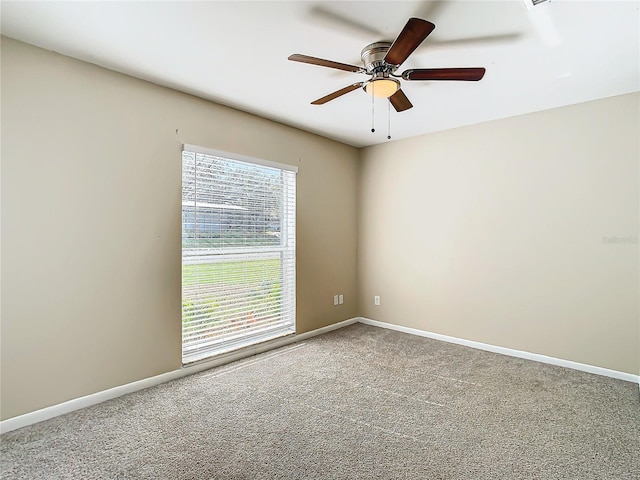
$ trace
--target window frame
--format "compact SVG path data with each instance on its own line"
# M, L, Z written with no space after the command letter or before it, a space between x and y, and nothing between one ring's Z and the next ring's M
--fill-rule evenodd
M296 209L297 183L296 175L299 169L295 166L190 144L183 144L181 151L181 172L184 179L184 152L193 153L196 159L198 154L216 157L220 159L276 169L294 174L293 181L282 179L283 185L280 224L281 240L280 245L271 247L259 246L254 247L243 246L236 249L229 247L219 249L211 248L197 254L185 255L184 238L181 244L182 271L181 286L181 303L182 307L181 322L182 365L186 366L211 359L218 355L229 353L240 348L289 335L295 334L297 325L296 312L296 249L295 242L297 213ZM293 320L289 328L274 328L274 332L262 334L253 332L238 339L227 340L220 342L221 348L202 348L189 355L185 354L184 270L185 258L196 259L209 256L237 255L241 251L243 255L265 255L267 249L273 253L280 251L281 304L281 312L289 312L288 317ZM184 235L184 198L181 209L181 229ZM285 261L283 256L286 252L293 256ZM287 190L290 186L294 189L293 193ZM194 214L194 224L198 222ZM193 181L197 180L196 172ZM196 207L194 199L194 213ZM281 313L282 319L285 313Z

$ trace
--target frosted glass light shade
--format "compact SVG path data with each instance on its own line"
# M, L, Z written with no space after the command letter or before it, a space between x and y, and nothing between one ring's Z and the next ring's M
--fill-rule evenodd
M366 84L365 89L366 92L371 95L378 98L387 98L393 95L400 88L398 80L387 78L382 78L373 80Z

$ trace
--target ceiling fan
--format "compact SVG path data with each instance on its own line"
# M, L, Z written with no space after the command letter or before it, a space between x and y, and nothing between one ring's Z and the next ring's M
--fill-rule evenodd
M406 70L399 75L395 73L398 68L435 28L435 24L419 18L410 18L405 26L394 42L379 41L368 45L362 50L361 55L364 67L360 67L300 54L294 54L288 57L288 60L342 70L371 76L368 80L350 85L311 102L314 105L321 105L362 87L365 91L375 97L389 98L391 105L399 112L407 110L413 107L411 103L400 87L400 79L407 81L451 80L458 81L479 81L485 75L485 68L444 68L412 69Z

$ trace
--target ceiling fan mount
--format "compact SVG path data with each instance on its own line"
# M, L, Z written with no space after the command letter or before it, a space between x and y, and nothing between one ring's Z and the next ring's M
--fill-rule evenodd
M364 47L361 53L361 57L363 62L364 68L367 74L372 74L384 72L391 74L397 70L398 66L388 64L384 60L387 53L393 42L381 41L379 42L375 42Z
M368 93L376 97L387 97L397 112L401 112L413 107L401 88L400 79L407 81L445 80L462 81L478 81L483 78L485 71L483 67L461 68L407 69L399 75L394 74L397 69L426 38L435 28L434 24L425 20L411 17L394 42L382 41L372 43L364 47L361 53L363 67L356 66L299 54L293 54L287 58L292 61L311 64L371 76L367 81L355 83L311 102L314 105L321 105L352 91L362 88Z

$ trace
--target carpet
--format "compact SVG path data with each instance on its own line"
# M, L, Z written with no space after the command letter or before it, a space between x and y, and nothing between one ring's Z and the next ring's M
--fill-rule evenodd
M636 384L360 324L356 324L308 340L141 391L2 435L0 441L2 479L213 479L244 480L267 479L545 479L640 479L640 401Z

